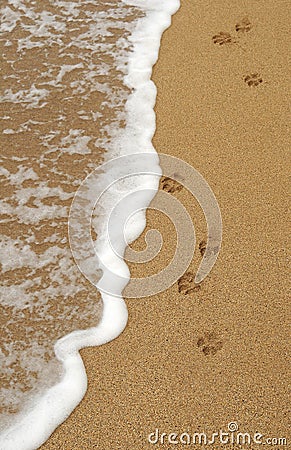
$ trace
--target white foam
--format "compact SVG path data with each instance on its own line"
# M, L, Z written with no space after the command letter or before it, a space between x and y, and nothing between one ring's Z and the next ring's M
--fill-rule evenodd
M40 89L36 88L35 84L33 83L30 88L31 89L25 90L19 90L17 93L13 92L11 88L5 90L3 94L0 98L0 100L4 102L7 101L14 103L23 103L27 105L27 108L33 108L40 107L40 103L46 98L48 94L48 90L44 89ZM42 107L47 103L41 103Z
M7 31L9 32L13 30L16 26L20 16L20 13L12 10L11 8L7 7L3 8L2 8L1 12L2 16L2 21L1 28L3 32Z
M3 431L0 437L0 450L35 450L47 439L57 426L65 420L84 396L87 386L87 379L82 359L78 352L80 348L105 344L120 335L127 323L127 307L122 297L112 297L103 293L103 312L101 321L97 327L92 329L76 331L60 339L55 345L56 356L63 363L64 375L60 382L48 390L39 400L37 404L31 404L13 426ZM126 127L124 131L116 135L110 144L109 151L106 156L107 160L116 157L141 152L155 153L151 140L155 130L155 115L153 109L156 97L156 87L150 79L153 64L157 61L162 32L170 25L171 17L179 7L179 0L122 0L125 4L138 7L146 13L137 23L136 28L130 38L133 50L129 60L125 82L129 88L133 90L126 103ZM153 195L146 193L143 199L139 198L137 209L148 206L157 188L157 178L148 176L130 183L128 187L125 182L115 191L116 197L123 195L127 188L130 192L142 182L152 188ZM21 92L21 96L5 91L10 101L23 101L33 108L46 97L46 89L38 90L33 85L31 90ZM145 213L136 214L127 232L130 241L142 232L145 226ZM48 24L54 26L50 14L48 13L40 19L36 35L48 34ZM101 236L98 244L99 250L110 261L110 249L107 242ZM63 4L67 8L68 14L77 14L74 4L58 1L59 5ZM18 212L22 220L33 220L23 208ZM119 270L126 273L124 261L113 259L112 263L119 265ZM104 266L103 282L111 283ZM94 42L95 32L92 28L92 48L97 44ZM158 158L153 158L154 172L158 163ZM134 168L134 161L132 166L126 167L129 175ZM13 26L16 19L11 17L8 27ZM126 70L121 57L120 68ZM118 219L115 224L118 233ZM59 211L61 216L66 211ZM120 294L124 286L120 286Z

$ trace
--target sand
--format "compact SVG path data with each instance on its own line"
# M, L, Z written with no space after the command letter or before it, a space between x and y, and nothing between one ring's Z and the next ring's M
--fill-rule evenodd
M127 300L129 315L128 327L118 339L102 347L85 349L81 351L87 371L89 387L85 399L40 449L79 450L101 449L141 450L149 448L185 448L185 445L149 444L147 436L157 428L166 433L227 431L228 422L236 422L241 432L260 432L265 437L288 437L287 266L288 239L286 218L287 210L288 135L287 72L288 22L287 1L197 0L182 0L180 9L173 19L173 23L163 36L159 60L154 69L153 79L159 89L156 106L157 128L153 143L157 151L180 157L198 170L212 187L220 206L223 222L223 243L217 264L198 290L187 294L179 292L177 282L165 292L148 298ZM151 266L158 270L167 265L176 238L169 220L158 212L148 211L148 229L158 228L164 239L165 248ZM201 256L197 245L206 235L206 227L202 212L193 198L184 189L174 194L190 213L196 228L197 246L194 259L189 269L194 273ZM229 32L234 38L220 46L212 38L222 32ZM147 268L131 265L132 274L143 276ZM241 448L217 443L207 448ZM132 247L144 248L144 234ZM247 16L251 25L241 22ZM253 444L246 448L261 448Z

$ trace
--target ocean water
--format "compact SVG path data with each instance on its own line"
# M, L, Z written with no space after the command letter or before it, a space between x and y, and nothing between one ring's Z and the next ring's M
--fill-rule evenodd
M162 32L170 25L172 15L179 7L179 0L5 0L1 3L3 71L1 98L1 229L0 233L1 293L1 323L0 450L37 449L72 411L86 392L86 373L78 350L84 346L104 344L118 336L127 324L127 309L121 294L124 285L118 287L117 297L106 293L106 284L113 283L102 264L85 268L96 278L85 276L79 269L71 251L68 230L68 220L73 199L85 178L104 163L123 155L152 154L145 165L159 174L159 160L151 142L155 129L154 107L156 90L150 78L153 64L157 61ZM110 269L124 272L125 285L130 278L121 256L119 261L110 259L110 248L102 236L108 204L141 185L151 190L135 198L136 209L147 207L158 186L158 178L142 174L124 183L124 174L130 175L135 166L134 158L114 174L122 179L112 195L107 198L96 212L92 231L96 245ZM145 228L145 214L142 210L129 223L127 229L128 242L134 240ZM74 246L82 248L81 230L76 229ZM118 216L113 225L115 238L119 239ZM105 169L94 181L100 184L107 174ZM99 280L103 280L104 290L97 289Z

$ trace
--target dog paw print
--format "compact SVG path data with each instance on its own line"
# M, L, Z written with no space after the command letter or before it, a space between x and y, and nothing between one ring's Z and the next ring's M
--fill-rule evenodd
M251 23L247 17L244 17L241 21L236 24L235 27L236 32L241 33L245 33L250 31L252 27Z
M235 26L235 30L237 33L237 38L232 35L228 32L221 32L216 35L213 36L212 39L214 43L220 45L231 44L235 44L239 47L245 52L246 50L241 44L239 38L243 36L243 35L251 30L252 26L251 22L249 21L248 17L244 17L241 21L237 22Z
M212 257L219 253L220 247L220 246L217 242L210 240L210 242L208 242L208 249L207 246L207 242L206 240L202 240L199 244L199 250L201 255L207 257ZM206 252L207 249L207 254Z
M181 191L183 187L179 182L169 177L162 177L161 181L161 185L163 190L169 193L173 193Z
M207 244L206 240L202 240L199 244L199 250L202 256L205 254Z
M196 274L189 271L188 270L178 281L178 289L179 293L181 293L185 295L189 294L195 291L199 291L201 289L201 285L194 282Z
M263 82L263 80L261 76L257 73L252 73L252 74L245 76L244 79L245 83L250 87L255 86L257 86Z
M213 36L212 39L215 44L222 45L235 43L235 39L232 37L230 33L226 32L221 32L218 34Z
M221 350L223 346L223 342L221 338L214 332L207 332L197 340L197 347L201 349L205 356L211 355L215 355L217 352Z

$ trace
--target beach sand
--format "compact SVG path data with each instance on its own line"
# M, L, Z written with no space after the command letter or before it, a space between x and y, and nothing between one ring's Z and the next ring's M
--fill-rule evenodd
M186 445L150 444L147 436L156 429L167 433L228 431L228 422L236 422L241 432L260 432L265 437L288 438L287 275L287 147L288 143L287 126L288 114L287 93L288 1L196 0L182 0L180 9L173 18L172 26L164 33L159 58L152 75L158 90L156 106L157 128L153 143L157 151L176 156L189 163L202 174L212 188L220 205L223 223L223 243L216 265L197 291L185 294L179 292L177 283L164 292L149 298L127 300L129 319L127 328L118 339L101 347L81 350L87 371L89 387L85 397L66 422L59 427L40 449L77 450L130 450L182 448ZM148 211L147 229L159 229L163 236L165 248L150 267L157 271L169 264L169 255L176 244L174 230L168 219L158 212ZM201 257L198 245L206 236L206 223L194 198L184 189L174 194L187 209L193 219L197 235L197 249L189 270L194 272ZM147 270L144 266L130 265L133 275L144 276ZM221 38L232 41L221 44L211 39L221 32L231 33ZM143 234L132 248L140 249L145 247ZM209 448L241 448L217 443ZM261 448L253 444L246 448Z

